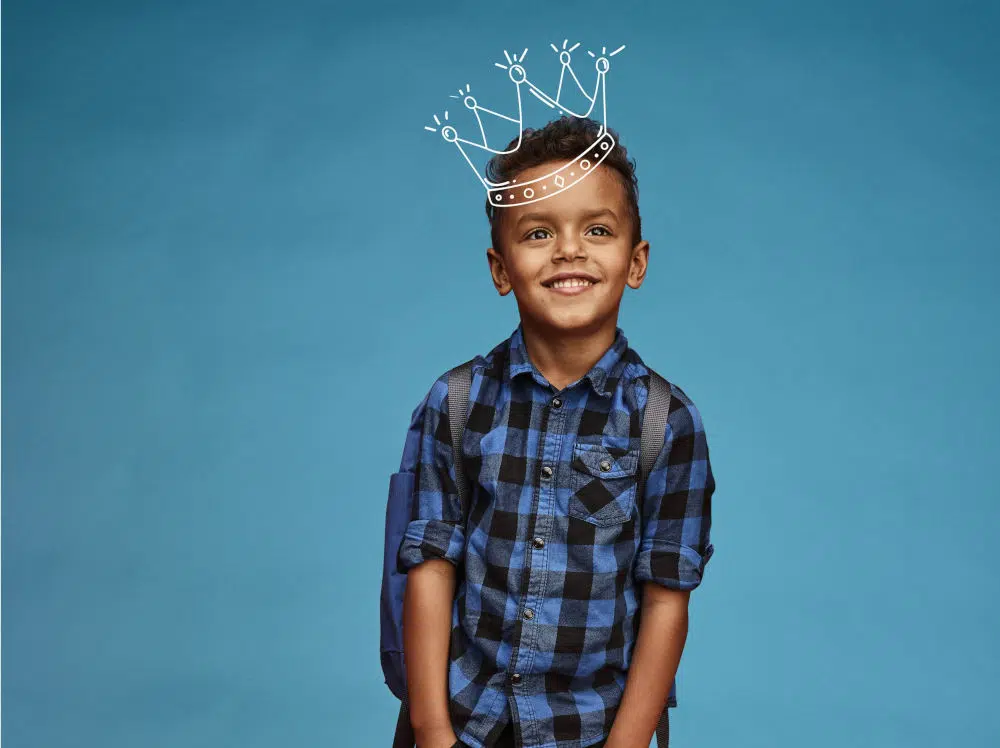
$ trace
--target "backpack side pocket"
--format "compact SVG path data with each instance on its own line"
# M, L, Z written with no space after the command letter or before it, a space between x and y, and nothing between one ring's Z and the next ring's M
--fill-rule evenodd
M409 470L391 474L386 511L385 536L380 612L381 629L380 636L380 656L385 681L392 693L402 700L406 693L406 680L403 656L402 621L404 593L407 576L399 571L397 564L398 551L411 518L415 474Z

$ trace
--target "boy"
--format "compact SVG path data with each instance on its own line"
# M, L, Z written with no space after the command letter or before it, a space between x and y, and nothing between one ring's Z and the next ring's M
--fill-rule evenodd
M642 418L650 373L616 324L625 285L638 289L646 275L649 244L642 240L634 166L623 147L619 145L584 180L545 200L497 209L487 203L493 245L486 251L494 285L501 296L513 292L521 321L510 337L474 361L469 416L462 447L471 500L466 524L456 485L447 398L447 373L440 376L413 413L409 430L420 443L412 519L399 550L398 567L409 571L402 618L410 716L418 748L521 746L536 748L647 748L667 700L687 634L688 600L714 550L709 537L714 480L699 412L683 391L673 384L665 442L647 480L641 503L635 497ZM596 121L564 117L537 131L525 130L520 148L493 158L487 170L491 180L529 182L578 157L603 131Z

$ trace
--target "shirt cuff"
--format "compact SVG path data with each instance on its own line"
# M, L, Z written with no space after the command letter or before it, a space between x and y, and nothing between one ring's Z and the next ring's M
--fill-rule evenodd
M458 524L441 520L414 520L409 523L400 546L397 561L398 572L404 573L416 565L433 558L440 558L450 561L457 566L462 556L465 546L465 537L463 528Z
M642 582L651 581L669 589L682 590L694 590L701 582L705 567L714 552L714 546L709 544L702 555L692 548L674 543L655 542L641 549L636 562L635 573L636 580Z

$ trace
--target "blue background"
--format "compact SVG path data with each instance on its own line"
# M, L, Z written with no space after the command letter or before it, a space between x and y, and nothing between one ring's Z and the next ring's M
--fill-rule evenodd
M693 601L672 726L675 746L988 746L1000 743L994 702L1000 686L996 487L1000 166L999 9L991 2L544 3L530 6L220 2L17 2L5 3L3 21L3 736L7 747L387 746L397 706L380 678L377 621L385 496L412 411L440 372L506 338L518 323L513 297L497 297L488 277L483 192L451 146L422 129L465 82L493 109L510 110L511 87L492 63L527 46L529 75L556 80L550 42L582 41L580 76L591 81L583 49L628 44L609 74L609 118L638 164L645 235L652 242L650 274L640 291L628 290L619 322L642 357L692 395L706 421L716 479L712 561ZM536 105L525 124L542 125L549 113Z

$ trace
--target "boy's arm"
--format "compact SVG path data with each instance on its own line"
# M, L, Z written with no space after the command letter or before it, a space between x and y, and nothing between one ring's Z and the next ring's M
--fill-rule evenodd
M456 567L462 556L465 545L462 508L456 482L447 405L447 374L436 381L411 419L411 430L419 433L419 455L415 469L413 511L399 550L397 568L408 574L403 609L403 644L410 718L419 748L451 748L457 740L450 721L448 675L453 603L457 583Z
M673 397L663 448L655 461L646 482L642 506L643 533L635 573L637 582L644 585L639 631L628 673L625 690L606 748L647 748L666 703L681 657L688 630L688 605L690 592L700 584L705 567L715 549L710 541L711 501L715 483L710 464L707 441L699 411L688 398Z
M452 607L456 582L455 565L441 559L430 559L409 572L404 599L403 620L404 656L406 666L410 719L419 748L452 748L457 739L452 727L449 714L448 665Z
M643 592L642 611L638 635L627 677L625 691L605 748L648 748L667 700L687 636L689 591L670 590L652 582L645 582Z

